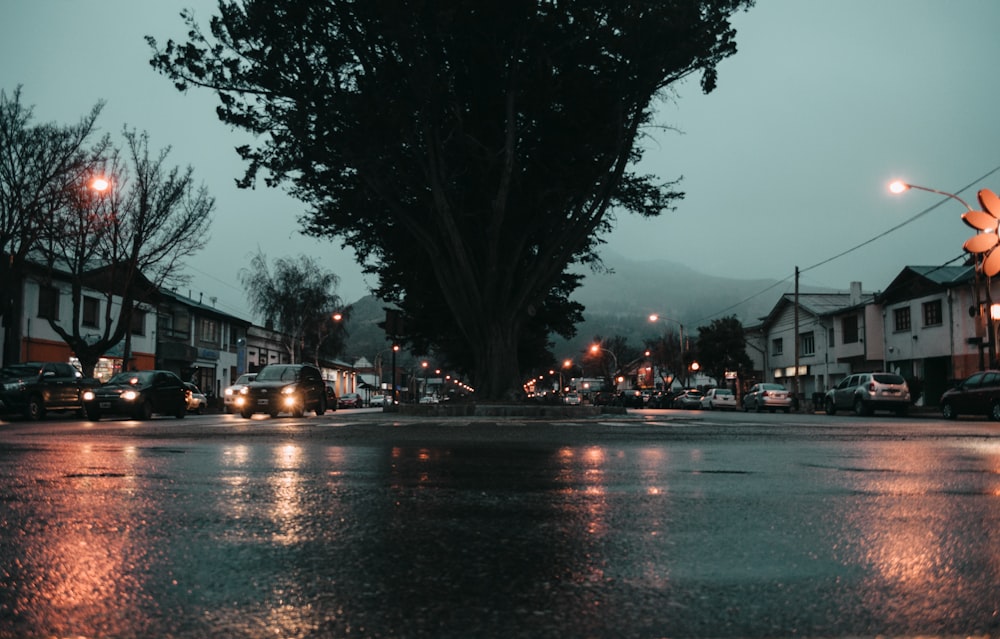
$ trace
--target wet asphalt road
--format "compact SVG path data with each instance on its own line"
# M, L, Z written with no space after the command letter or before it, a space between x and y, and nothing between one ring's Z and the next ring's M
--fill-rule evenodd
M1000 424L982 421L649 411L581 420L415 419L377 412L344 411L319 417L244 420L226 415L135 421L0 422L0 637L697 637L1000 636Z

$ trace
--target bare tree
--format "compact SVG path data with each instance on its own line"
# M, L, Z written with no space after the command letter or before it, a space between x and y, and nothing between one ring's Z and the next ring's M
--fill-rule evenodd
M18 86L11 95L0 90L0 292L0 318L4 323L5 337L2 359L5 363L17 361L19 353L25 263L29 255L52 227L53 220L73 196L83 170L104 155L111 144L107 135L90 148L86 148L94 134L96 120L104 105L99 103L75 125L33 124L33 110L21 103L21 90Z
M285 347L292 362L301 361L309 343L313 340L315 360L319 360L319 350L327 336L335 337L340 332L328 323L333 313L344 312L342 299L334 292L340 281L336 274L323 270L314 259L301 254L297 259L281 258L275 260L273 272L269 267L265 253L259 250L251 259L250 267L240 270L240 277L252 309L282 334Z
M124 341L124 358L126 366L131 353L132 320L140 301L152 299L159 288L182 281L179 272L182 260L204 247L215 203L204 186L195 186L192 167L183 169L167 166L169 147L154 155L150 153L148 134L125 129L125 150L112 153L100 164L92 167L93 174L78 173L64 205L52 218L53 224L38 245L38 254L52 276L57 273L71 282L72 318L68 327L51 318L48 323L73 350L86 374L90 374L100 357L112 347ZM82 327L84 288L103 293L104 322L100 334ZM90 185L92 179L100 171L108 185L104 192L94 192Z

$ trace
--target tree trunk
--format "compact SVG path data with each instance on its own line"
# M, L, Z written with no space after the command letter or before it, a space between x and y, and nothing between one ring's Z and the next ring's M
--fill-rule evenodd
M480 318L486 325L483 332L486 337L472 346L476 363L474 383L477 398L488 401L512 401L518 398L521 384L518 357L518 346L516 321L501 316Z
M3 352L0 356L3 366L20 362L21 350L24 285L24 279L13 266L6 263L0 268L3 272L0 278L0 288L3 292L2 311L2 321L4 334L3 347Z

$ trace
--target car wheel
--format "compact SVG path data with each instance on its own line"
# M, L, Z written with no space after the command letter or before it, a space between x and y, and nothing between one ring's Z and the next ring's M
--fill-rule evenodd
M941 411L943 418L948 419L956 419L958 416L958 414L951 402L945 402L941 407ZM994 404L994 411L996 407Z
M253 414L251 411L247 410L243 410L241 411L240 412L240 416L245 419L249 419L251 418Z
M305 408L304 403L296 406L292 411L292 416L296 418L302 418L305 412Z
M86 418L92 421L99 421L101 417L101 414L99 409L95 407L90 407L85 409Z
M273 418L277 418L279 415L279 411L275 410L273 410L269 412L270 417L273 419Z
M756 402L755 403L755 409L757 413L762 412L763 408L762 404L758 401Z
M36 421L44 417L45 412L44 403L40 395L32 395L28 400L28 402L24 410L24 417L32 421Z
M174 413L174 416L178 419L182 419L186 417L187 413L187 404L186 400L180 403Z
M324 396L320 396L315 411L316 416L320 416L326 413L326 401Z
M835 415L836 411L836 407L832 399L828 398L825 402L825 411L827 415Z
M151 419L153 411L152 406L149 400L145 400L136 410L134 416L135 419L143 421Z
M865 416L868 412L868 410L864 403L862 399L856 398L854 405L854 411L857 416Z
M998 402L991 405L990 418L995 421L1000 421L1000 402Z

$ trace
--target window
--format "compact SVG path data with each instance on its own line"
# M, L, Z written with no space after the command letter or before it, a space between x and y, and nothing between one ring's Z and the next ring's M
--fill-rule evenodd
M894 319L894 330L897 332L911 331L911 320L909 307L904 307L902 308L898 308L893 311Z
M815 355L815 341L814 332L810 331L811 332L804 333L800 335L800 355Z
M772 339L772 355L781 355L783 352L783 338Z
M132 312L130 330L133 335L145 335L146 311L137 308L134 308Z
M219 343L219 325L217 321L206 318L200 318L198 321L198 340L215 344Z
M835 332L832 327L828 329L827 342L828 347L831 348L835 346Z
M43 319L58 320L59 316L59 290L53 287L44 286L39 288L38 309L38 317Z
M924 303L922 306L923 316L923 326L938 326L942 324L942 309L941 300L936 300Z
M88 327L99 327L100 305L100 300L96 298L84 296L83 300L82 319L82 325Z
M841 323L842 327L843 343L846 344L855 343L859 342L858 319L857 315L852 315L843 318Z

